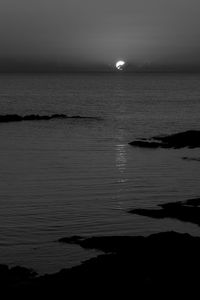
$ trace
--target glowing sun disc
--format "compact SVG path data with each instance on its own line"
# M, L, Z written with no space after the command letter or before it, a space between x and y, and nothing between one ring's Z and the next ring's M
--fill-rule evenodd
M124 64L125 66L125 61L121 60L117 62L116 65L115 65L118 70L123 70Z

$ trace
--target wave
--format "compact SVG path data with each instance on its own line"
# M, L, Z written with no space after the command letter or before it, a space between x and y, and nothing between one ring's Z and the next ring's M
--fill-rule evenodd
M38 121L42 120L61 119L86 119L97 120L101 120L101 118L97 117L79 116L80 115L69 116L65 114L58 114L46 115L42 115L32 114L23 116L16 114L7 114L5 115L0 115L0 123L16 122L23 121Z

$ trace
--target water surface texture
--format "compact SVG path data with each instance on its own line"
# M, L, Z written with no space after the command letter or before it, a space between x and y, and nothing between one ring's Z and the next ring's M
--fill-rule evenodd
M75 235L143 235L166 230L175 230L199 235L200 230L197 226L172 220L155 220L145 217L127 214L129 209L155 207L157 204L200 197L200 162L183 160L182 157L200 157L200 149L143 149L131 147L128 143L134 139L162 134L169 134L192 129L200 129L200 75L190 74L103 74L29 75L0 75L0 114L17 114L23 116L33 114L43 115L64 114L71 116L96 117L98 119L58 119L4 123L0 123L0 263L17 264L34 268L41 273L58 271L59 269L73 265L95 253L84 251L73 245L61 245L55 241L61 237Z

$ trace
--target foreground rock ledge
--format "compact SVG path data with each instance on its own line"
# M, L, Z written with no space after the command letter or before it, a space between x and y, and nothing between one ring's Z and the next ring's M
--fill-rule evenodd
M199 289L200 279L199 268L200 270L200 238L174 232L166 232L152 235L148 237L117 236L97 237L85 238L77 236L69 238L62 238L58 242L76 244L86 249L98 249L105 253L84 262L80 265L69 269L64 269L55 274L49 275L24 278L16 281L10 280L8 275L9 271L7 269L7 277L1 276L1 288L13 291L32 295L42 293L49 295L54 292L58 295L69 295L72 291L74 296L81 293L81 297L93 295L93 299L100 295L106 297L106 296L131 295L135 296L150 295L160 296L162 300L165 294L173 295L175 291L180 293L185 291Z
M155 136L148 139L141 139L128 143L132 146L134 146L146 148L173 148L177 149L186 147L191 148L195 148L200 147L200 131L194 130L191 130L183 132L169 135L161 136Z

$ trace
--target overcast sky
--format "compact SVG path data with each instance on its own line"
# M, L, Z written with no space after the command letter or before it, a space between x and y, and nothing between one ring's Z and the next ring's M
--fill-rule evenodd
M59 66L67 69L74 68L93 68L97 70L110 68L117 59L125 59L132 68L139 68L161 66L171 67L176 66L182 68L193 67L200 67L200 0L195 0L0 0L0 65L2 70L35 66L35 68L43 67L51 69Z

